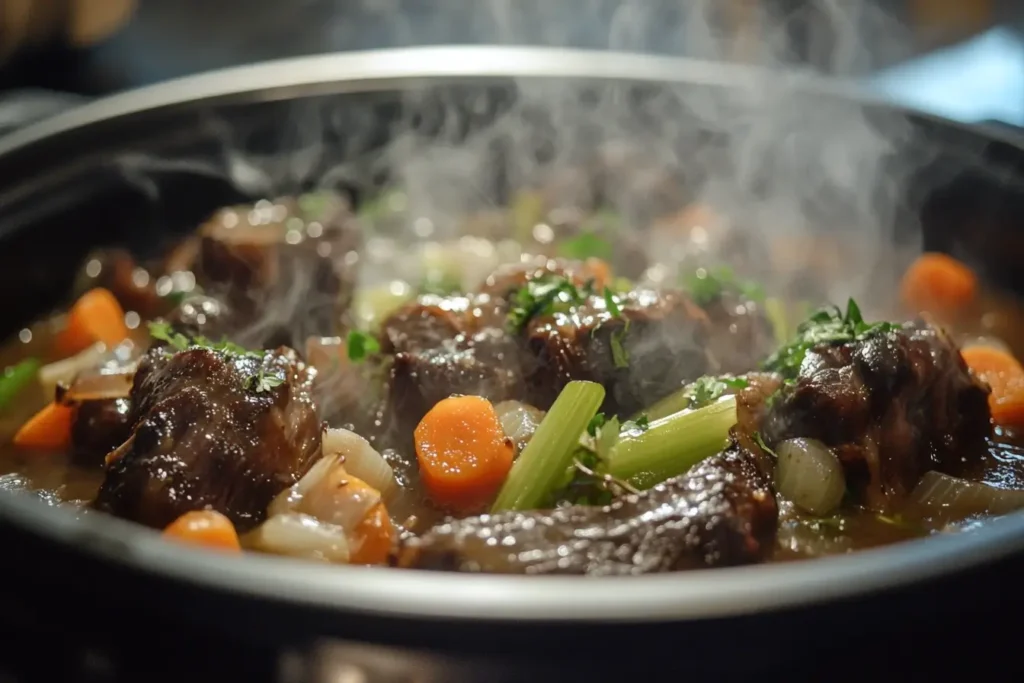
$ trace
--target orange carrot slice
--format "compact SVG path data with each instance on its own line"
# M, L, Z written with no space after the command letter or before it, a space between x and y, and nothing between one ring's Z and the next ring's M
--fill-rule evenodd
M426 414L415 430L415 446L422 480L431 498L441 506L460 511L471 511L489 502L501 487L512 465L514 446L504 433L495 409L488 400L475 396L457 396L442 400Z
M977 295L978 283L976 275L963 263L947 255L940 253L924 253L908 269L904 275L901 287L901 296L905 305L916 312L927 311L934 313L955 313L961 311L972 303Z
M964 360L975 375L991 387L992 391L989 397L989 405L993 420L998 424L1010 427L1024 427L1024 368L1017 359L1003 350L988 346L973 346L962 350Z
M124 320L125 314L120 304L111 292L103 288L95 288L82 295L72 307L68 314L66 327L56 337L56 351L63 357L74 355L98 342L104 343L108 348L112 348L128 337L129 331Z
M390 552L394 538L394 527L383 503L377 503L350 534L350 546L354 548L349 561L354 564L381 564L386 561Z
M23 448L46 450L61 450L69 447L71 439L71 431L75 408L54 402L45 407L29 419L16 433L13 440L14 445Z
M240 552L241 548L238 535L231 521L224 515L214 510L189 511L167 526L163 533L166 538L185 543L223 551Z

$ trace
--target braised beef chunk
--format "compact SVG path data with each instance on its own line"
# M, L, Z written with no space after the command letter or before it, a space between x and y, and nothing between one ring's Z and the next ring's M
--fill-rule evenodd
M706 318L683 294L640 289L616 295L611 307L604 290L593 285L579 263L543 259L501 269L485 281L481 291L467 296L423 296L394 313L383 324L382 351L393 356L391 391L394 412L414 424L437 401L457 393L482 395L493 401L517 399L546 410L569 380L582 379L603 383L607 390L604 412L626 415L637 411L708 371L705 349ZM565 286L577 297L571 310L546 310L537 300L524 304L521 291L532 283L542 283L538 292L550 286ZM512 320L519 314L520 325Z
M130 401L126 398L105 399L85 401L76 406L71 431L72 458L78 464L86 466L100 466L108 453L120 445L129 437L131 430Z
M206 292L223 299L249 325L233 332L232 337L241 344L266 348L311 336L328 336L335 334L351 300L356 277L356 251L361 241L360 232L346 206L334 198L308 195L295 200L258 203L254 206L222 210L200 229L200 246L195 270L199 282Z
M573 506L546 511L510 512L445 522L418 537L403 540L393 563L399 567L493 573L623 575L748 564L764 560L772 550L778 512L774 498L754 456L734 446L702 463L686 474L658 485L644 493L622 497L606 507Z
M152 349L141 362L131 391L133 433L115 453L94 505L98 509L160 529L187 511L212 508L228 516L242 532L264 519L267 505L277 493L297 482L319 452L320 425L310 392L315 372L297 360L294 351L283 348L260 357L252 354L243 356L197 347L171 355L162 349Z
M833 448L845 468L849 490L859 501L876 510L885 512L905 497L926 471L935 469L956 475L984 444L991 431L987 388L972 377L955 345L942 330L920 323L878 333L856 342L817 346L807 352L794 383L783 388L764 421L764 434L769 444L797 436L817 438Z

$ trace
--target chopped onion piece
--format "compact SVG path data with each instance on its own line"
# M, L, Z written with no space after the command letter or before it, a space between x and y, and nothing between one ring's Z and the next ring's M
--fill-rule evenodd
M101 363L107 350L103 343L97 343L75 355L44 366L39 370L39 378L45 396L53 396L58 384L70 385L80 373L97 368Z
M118 372L109 372L91 371L79 374L64 395L64 400L71 403L87 401L125 398L129 396L133 382L135 367L133 366Z
M352 477L341 464L331 470L306 492L298 504L296 511L310 515L322 521L337 525L347 532L353 531L363 520L374 506L381 502L381 495L378 490L349 481Z
M515 443L517 452L521 451L530 440L544 416L544 411L525 403L510 400L498 403L494 407L502 426L504 433Z
M836 457L826 445L814 439L796 438L781 442L775 450L778 457L775 472L776 486L779 493L807 512L821 516L829 514L839 506L845 491L845 476L841 465Z
M344 530L338 526L326 523L308 515L292 513L271 516L261 525L245 536L245 544L254 549L277 554L334 563L347 563L349 559L349 546Z
M339 465L340 457L336 455L329 455L319 459L296 484L282 492L268 505L268 516L274 516L296 511L303 498L312 488L323 480L331 470Z
M324 454L341 456L345 470L373 487L386 497L395 486L394 472L383 456L374 449L367 440L352 431L344 429L325 429L322 446Z
M924 475L911 495L911 499L925 516L940 524L961 520L978 515L1002 515L1024 508L1024 490L1000 489L982 483L969 481L934 471L929 471Z

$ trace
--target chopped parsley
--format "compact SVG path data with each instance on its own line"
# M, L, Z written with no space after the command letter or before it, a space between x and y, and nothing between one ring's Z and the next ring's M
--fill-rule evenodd
M748 387L748 382L745 378L739 377L722 376L718 377L712 376L705 376L698 379L686 387L683 392L683 396L688 400L688 409L702 408L715 402L731 389L738 390Z
M635 419L625 422L622 426L621 432L626 433L636 432L641 433L646 432L650 426L648 415L642 414Z
M603 413L599 412L590 420L586 430L591 437L596 437L598 430L606 423L606 418Z
M525 285L514 292L511 298L511 306L507 319L508 328L517 333L523 330L531 319L560 312L566 312L585 303L587 296L593 295L593 283L589 282L579 289L569 278L549 274L542 277L531 279Z
M759 448L767 454L777 458L778 457L774 450L767 446L762 437L761 433L758 431L753 433L753 441L757 444Z
M698 305L703 306L709 305L720 298L723 294L731 292L739 295L746 300L763 303L766 297L763 288L755 282L739 279L731 268L723 265L712 268L699 268L684 279L683 285Z
M258 393L268 392L284 383L284 378L271 374L267 374L265 369L261 368L257 373L248 377L245 382L245 388L252 390Z
M356 330L349 331L347 339L347 354L350 361L357 362L361 362L368 356L375 354L380 350L380 345L377 339L373 335Z
M164 341L177 352L185 351L191 348L202 348L227 354L241 358L247 358L261 361L265 358L266 352L249 350L226 339L214 342L203 336L196 336L190 339L187 335L174 330L170 324L165 321L153 321L148 326L151 337L157 340ZM257 373L249 376L243 381L243 386L258 393L265 392L284 383L284 378L271 374L267 374L265 368L260 368Z
M592 231L586 231L564 241L559 245L558 252L561 257L582 261L592 257L608 261L613 255L612 246L604 239Z
M868 323L864 321L859 307L851 297L848 301L845 313L835 306L820 309L799 325L795 338L781 347L763 363L763 369L782 375L784 379L794 379L798 374L807 352L817 346L825 344L840 344L863 340L874 335L900 329L898 324L887 322Z
M583 439L575 454L573 465L567 469L548 504L607 505L617 496L627 493L637 493L636 489L628 483L616 479L604 471L611 451L623 435L646 431L649 426L646 416L642 415L635 420L620 424L618 417L607 417L602 413L597 413L589 423L586 431L590 439Z

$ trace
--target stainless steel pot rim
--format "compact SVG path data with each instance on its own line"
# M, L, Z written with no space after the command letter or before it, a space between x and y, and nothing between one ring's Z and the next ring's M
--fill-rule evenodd
M600 622L682 620L740 615L811 604L901 586L980 565L1024 550L1024 515L1012 515L971 533L953 534L809 562L635 577L603 578L478 576L322 565L254 555L241 560L168 544L154 532L120 520L92 514L80 519L63 510L46 507L27 495L4 493L0 495L0 517L32 533L165 578L207 588L318 607L399 617ZM503 78L559 78L731 86L766 75L757 70L668 57L574 50L494 47L432 47L305 57L201 74L106 98L58 115L0 139L0 156L69 130L164 107L208 101L273 100L311 94L386 90L421 81L437 82ZM901 111L910 111L870 99L851 86L797 75L798 82L809 89Z
M902 105L885 102L852 81L822 78L804 71L784 71L686 58L623 52L552 48L491 46L436 46L362 51L298 57L212 71L171 80L102 98L56 115L0 138L0 155L57 134L94 123L171 106L208 101L279 100L298 95L358 92L393 89L417 81L438 82L511 78L646 82L650 83L731 86L771 82L781 87L788 81L794 89L847 98L863 105L872 105L944 122L955 127L968 128L969 124L949 120ZM988 131L990 136L1015 145L1021 142L1002 130Z
M45 506L27 494L0 493L0 517L38 536L83 549L94 556L171 580L215 590L310 606L384 616L495 621L640 622L730 617L810 605L904 586L979 566L1024 551L1024 514L1013 514L972 532L948 534L845 555L800 562L628 577L524 576L479 575L330 565L252 554L238 558L169 543L152 530L118 519L92 515L82 519L62 509Z

